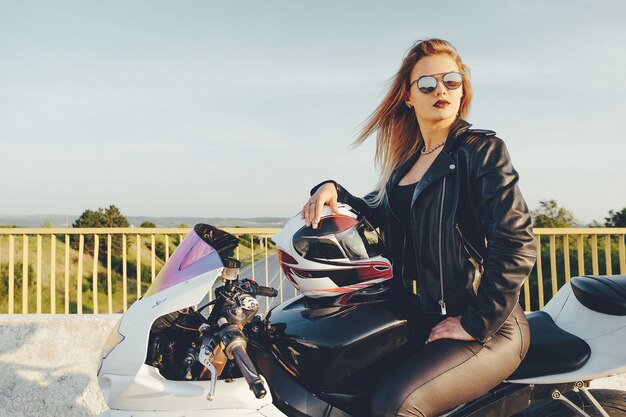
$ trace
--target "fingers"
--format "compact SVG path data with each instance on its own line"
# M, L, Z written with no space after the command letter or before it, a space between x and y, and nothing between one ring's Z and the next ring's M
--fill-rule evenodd
M313 197L303 206L301 214L301 218L303 218L305 222L307 227L310 226L314 217L314 213L311 208L315 205Z
M431 334L425 343L426 344L431 343L437 340L447 338L454 339L452 333L447 330L442 330L440 331L435 333L431 333Z
M425 344L427 344L437 340L446 338L450 339L466 341L471 341L475 340L472 336L467 333L460 323L460 315L455 317L449 317L444 320L435 326L433 328Z
M305 220L306 225L309 226L310 222L309 221L309 214L308 210L309 206L309 202L307 201L303 207L301 211L301 218Z
M305 221L307 227L312 226L315 230L318 226L323 212L324 205L328 204L333 212L337 215L339 213L336 192L333 185L332 189L327 187L319 190L309 199L302 209L301 216Z
M317 223L319 222L318 207L318 206L323 207L323 202L321 205L319 199L317 200L313 199L309 204L309 223L314 229L317 228Z
M449 336L450 332L447 325L449 320L447 319L438 324L432 328L427 340L426 343L427 344L433 341Z
M331 208L331 209L335 214L339 214L338 204L336 199L331 198L328 203Z
M319 203L320 200L312 197L304 206L301 212L301 216L305 221L307 227L312 226L316 229L320 219L324 205Z

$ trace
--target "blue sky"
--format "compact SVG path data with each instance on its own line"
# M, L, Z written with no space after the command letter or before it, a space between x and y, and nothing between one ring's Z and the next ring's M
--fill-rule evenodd
M476 127L496 130L507 144L529 207L536 208L541 199L554 198L584 222L603 219L609 210L626 207L626 136L619 122L626 117L626 53L626 4L622 1L475 1L469 2L265 1L261 2L165 1L0 1L0 214L78 214L84 210L116 204L127 215L170 216L290 216L303 205L311 186L324 179L334 178L355 194L365 194L374 186L378 174L373 165L374 138L359 149L349 147L362 123L380 101L405 52L418 38L439 37L451 40L471 69L475 96L469 120Z

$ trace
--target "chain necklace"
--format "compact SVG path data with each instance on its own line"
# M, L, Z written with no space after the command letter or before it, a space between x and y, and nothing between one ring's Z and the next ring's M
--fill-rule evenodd
M425 146L421 151L421 154L429 154L431 153L440 147L444 145L446 141L444 141L436 145L429 149L428 150Z

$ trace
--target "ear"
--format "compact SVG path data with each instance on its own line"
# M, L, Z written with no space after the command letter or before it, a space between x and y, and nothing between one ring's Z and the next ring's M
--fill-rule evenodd
M412 108L413 107L410 101L410 95L408 91L404 94L404 100L405 104L408 108Z

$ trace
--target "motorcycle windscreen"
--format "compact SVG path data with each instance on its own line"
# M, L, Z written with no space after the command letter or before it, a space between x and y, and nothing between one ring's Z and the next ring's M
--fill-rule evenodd
M151 296L165 289L205 273L223 266L221 259L217 250L199 236L198 231L198 227L189 232L163 267L146 292L145 297Z

